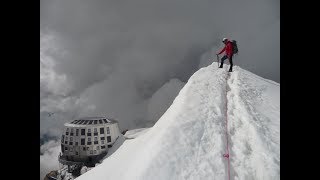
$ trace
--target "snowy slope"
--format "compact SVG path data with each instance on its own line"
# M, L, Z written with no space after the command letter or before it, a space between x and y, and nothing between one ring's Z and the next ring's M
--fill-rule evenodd
M111 156L104 160L102 164L84 174L77 179L81 180L124 179L160 180L167 179L227 179L227 160L222 156L226 151L226 136L225 132L226 118L225 112L227 108L231 175L231 179L256 179L280 179L280 102L279 98L280 90L280 85L272 81L264 79L238 67L234 67L234 72L229 74L227 65L222 69L217 68L215 63L197 71L179 93L170 107L154 126L134 139L126 140Z
M127 131L125 135L123 136L127 139L133 139L147 132L150 128L139 128L141 129L136 129Z

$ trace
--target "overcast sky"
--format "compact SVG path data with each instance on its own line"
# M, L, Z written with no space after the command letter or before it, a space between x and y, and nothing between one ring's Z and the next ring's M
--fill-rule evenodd
M273 0L136 0L41 0L40 13L40 99L41 135L45 134L59 136L64 123L76 117L105 115L117 119L120 123L120 129L124 129L149 126L158 119L167 108L191 75L205 64L211 63L215 58L214 54L222 47L221 38L226 37L238 40L239 54L234 59L234 64L269 79L280 82L280 18L279 1ZM55 113L50 116L48 112Z

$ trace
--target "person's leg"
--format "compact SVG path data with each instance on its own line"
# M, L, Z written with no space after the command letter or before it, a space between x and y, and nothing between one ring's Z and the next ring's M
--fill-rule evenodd
M228 58L225 54L221 59L221 64L219 68L222 68L223 66L224 60L226 60Z
M231 72L233 67L233 61L232 60L233 56L232 55L229 59L230 65L229 72Z

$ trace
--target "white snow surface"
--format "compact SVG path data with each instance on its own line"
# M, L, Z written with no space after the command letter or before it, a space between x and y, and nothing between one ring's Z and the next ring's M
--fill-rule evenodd
M133 139L147 132L150 128L139 128L141 129L136 129L127 131L124 136L125 136L125 138L129 139Z
M225 112L227 107L231 178L237 180L273 180L280 179L280 84L262 78L234 65L234 72L228 73L228 64L221 69L217 68L217 64L213 63L207 67L202 68L195 73L181 90L173 103L153 127L133 139L127 140L111 155L98 166L77 178L79 180L105 180L109 179L126 180L203 179L210 179L223 180L228 178L227 161L223 156L226 151L226 136L225 132L226 120Z

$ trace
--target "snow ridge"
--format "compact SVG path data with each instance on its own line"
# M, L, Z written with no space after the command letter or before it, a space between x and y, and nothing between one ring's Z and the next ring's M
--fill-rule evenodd
M228 123L230 163L230 179L240 180L257 179L269 180L280 179L280 116L279 85L267 82L234 65L234 72L228 73L228 66L218 68L212 64L207 67L202 68L193 75L181 90L171 105L153 127L129 140L125 140L121 146L101 164L78 178L79 179L108 179L133 180L192 179L228 179L227 164L223 156L227 144L226 139L226 130L225 111L227 111Z

